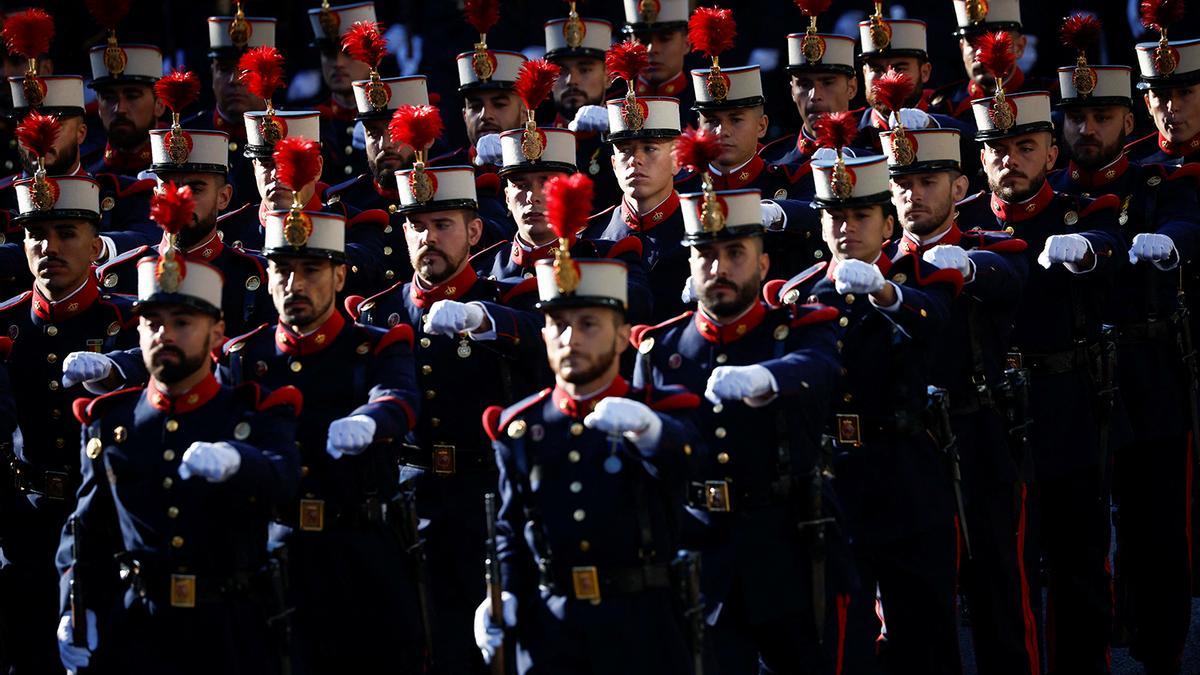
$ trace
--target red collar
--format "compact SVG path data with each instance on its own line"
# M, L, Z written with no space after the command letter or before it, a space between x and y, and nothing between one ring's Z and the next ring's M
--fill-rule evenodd
M906 255L915 255L922 252L930 247L942 245L959 245L963 234L955 221L940 239L934 242L926 243L919 242L906 233L901 237L898 245L899 253Z
M796 149L802 154L810 157L814 154L818 147L815 140L806 136L803 127L797 135Z
M747 163L733 173L727 172L720 175L712 174L714 188L718 190L729 190L740 189L756 180L765 167L765 162L760 156L754 155Z
M618 375L603 391L584 399L578 399L573 397L557 385L552 392L552 399L556 408L568 417L579 419L591 413L599 402L607 397L620 398L625 396L629 389L628 382Z
M94 275L89 274L83 285L70 296L62 301L55 302L45 298L35 286L32 293L34 314L45 322L61 322L69 319L88 309L100 297L99 287Z
M682 71L662 84L657 85L653 85L639 76L636 82L636 93L639 95L656 96L668 96L677 97L688 85L686 74Z
M1158 135L1158 147L1165 153L1173 157L1185 157L1200 150L1200 134L1195 135L1189 140L1176 143L1167 140L1160 132Z
M206 239L184 252L186 261L199 261L210 262L219 256L223 250L224 246L222 241L218 234L215 228ZM167 244L165 236L159 245L159 249L160 254L167 250Z
M1015 67L1013 73L1004 83L1004 89L1006 94L1010 94L1019 92L1024 84L1025 77L1021 68ZM994 96L995 92L988 92L973 79L967 83L968 99L975 99Z
M398 202L400 198L399 197L398 189L392 189L386 188L381 185L372 177L372 185L377 194L387 200L394 202Z
M1019 203L1011 204L1003 200L993 193L990 202L991 209L995 216L1007 223L1019 223L1030 219L1036 216L1041 212L1053 201L1054 191L1049 182L1045 181L1039 191L1033 196Z
M478 278L474 268L467 263L454 277L428 290L422 289L418 279L415 275L410 286L410 296L414 304L419 308L427 308L437 301L445 299L457 299L465 295L473 286Z
M122 150L114 147L110 144L106 145L103 155L103 162L105 167L123 172L132 175L149 167L152 159L149 139L133 150Z
M184 393L174 397L162 392L162 385L152 379L147 389L147 398L151 405L157 410L174 414L184 414L198 409L213 399L221 388L211 371L203 380Z
M246 131L244 124L237 124L226 119L218 110L214 108L212 116L212 125L215 130L221 131L227 133L233 139L245 140Z
M318 111L322 114L322 117L329 117L338 122L347 123L351 123L358 114L357 109L344 107L337 103L331 95L329 99L317 106Z
M875 263L875 264L886 278L892 266L892 260L881 251ZM840 259L835 257L831 259L826 271L826 278L832 281L834 278L834 273L840 263Z
M694 312L694 323L699 333L706 341L719 344L728 344L739 340L756 327L761 324L766 314L766 307L760 302L755 302L744 314L730 323L720 324L711 318L702 310Z
M281 320L277 325L276 334L276 341L280 349L286 354L293 356L308 356L319 352L333 343L345 324L345 318L335 309L328 320L316 330L307 335L301 335L295 332Z
M638 214L637 209L623 198L621 204L622 220L630 229L636 232L646 232L670 218L679 209L680 201L678 193L673 190L666 200L647 214Z
M558 248L558 239L553 239L545 244L531 248L521 242L519 235L512 240L510 258L518 267L525 268L532 267L537 261L550 258Z
M1078 186L1088 190L1099 189L1120 177L1127 171L1130 163L1126 154L1122 152L1117 160L1097 170L1093 171L1079 167L1073 160L1069 163L1068 174L1072 182Z

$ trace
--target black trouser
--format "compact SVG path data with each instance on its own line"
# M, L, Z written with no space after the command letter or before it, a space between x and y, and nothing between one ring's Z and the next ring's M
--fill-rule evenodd
M0 518L3 522L0 526L0 672L13 675L46 674L61 675L63 668L59 657L55 634L59 616L59 592L55 558L63 526L73 501L54 501L41 497L36 509L24 494L9 494L6 488ZM7 479L7 472L0 471L0 479Z

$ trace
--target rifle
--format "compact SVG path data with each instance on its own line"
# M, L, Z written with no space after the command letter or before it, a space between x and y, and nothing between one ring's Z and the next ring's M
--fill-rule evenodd
M1197 354L1190 323L1190 314L1185 293L1182 266L1180 266L1180 277L1177 294L1177 307L1176 320L1178 321L1177 340L1188 381L1189 414L1193 444L1200 441L1200 385L1200 365L1197 361ZM1200 452L1196 456L1200 458ZM1200 463L1200 459L1194 460Z
M428 563L424 547L425 543L419 532L419 516L417 510L415 489L407 487L401 490L399 497L399 505L402 513L396 524L401 542L410 558L417 588L417 596L424 643L424 660L427 667L433 667L433 627L432 622Z
M80 580L79 570L81 563L80 553L85 549L81 544L83 533L82 522L78 516L73 514L68 521L68 528L72 536L72 554L73 561L71 577L69 581L69 603L72 620L72 645L88 648L86 611L84 599L83 586Z
M284 566L286 559L286 546L269 557L265 569L268 585L266 602L269 609L267 623L274 636L279 654L280 671L281 675L291 675L293 671L292 659L293 647L293 635L291 617L294 610L288 604L286 571Z
M685 550L679 552L671 564L676 589L682 608L682 614L688 629L690 646L693 658L693 667L694 675L703 675L703 658L704 616L700 590L700 553Z
M956 438L950 422L950 413L949 392L943 388L930 386L928 390L933 426L932 432L938 443L947 463L953 489L957 514L966 554L969 560L973 557L968 525L966 518L965 503L962 490L961 470Z
M485 581L487 588L487 597L490 607L491 620L494 625L504 626L502 597L502 583L497 544L496 531L497 510L495 493L487 493L485 497L485 507L487 534L486 546L487 556L485 563ZM491 659L491 672L495 675L506 675L506 657L503 639Z

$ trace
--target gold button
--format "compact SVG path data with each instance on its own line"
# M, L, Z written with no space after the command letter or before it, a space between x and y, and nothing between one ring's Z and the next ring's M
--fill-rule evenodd
M386 270L385 274L385 278L390 280L390 279L394 278L395 274L396 273L392 270Z
M163 479L162 483L163 489L169 489L173 486L173 482L174 482L172 478L168 476Z
M580 493L582 490L582 483L579 481L574 481L570 483L569 488L572 493Z
M65 446L65 442L63 438L60 437L55 439L54 444L56 448L62 448Z
M310 469L307 465L303 465L300 467L301 471L301 478L306 477L310 474Z
M730 457L727 452L722 452L717 455L717 461L721 464L725 464L729 462Z
M47 362L52 364L57 362L58 356L53 353L49 353L46 357Z
M848 317L842 316L844 317L839 318L838 322L839 326L844 327L848 326L849 321Z
M46 334L52 337L58 335L58 328L53 325L48 325L45 330Z
M432 370L431 366L427 364L428 365L423 365L421 369L422 374L427 375L431 374Z
M852 401L854 396L850 393L845 393L842 398L843 398L843 401L848 403Z
M393 254L393 248L390 246L384 246L383 249L383 254L389 256Z
M424 392L424 395L427 400L432 400L436 395L436 391L431 389Z
M344 153L348 155L352 154L354 150L353 146L351 145L346 145L344 148Z
M576 509L573 513L573 519L577 522L582 522L586 517L586 512L582 509Z
M430 426L435 428L440 426L440 418L430 418Z
M56 409L51 409L50 414L50 418L53 420L57 420L61 418L62 414L60 409L54 408Z
M234 426L233 433L235 440L246 440L250 436L252 429L250 423L243 421Z
M854 294L850 293L845 295L845 302L848 304L852 304L855 302L856 298Z
M289 365L291 372L300 372L302 369L302 363L298 361L294 361Z
M719 439L723 439L726 437L727 433L726 429L723 427L717 427L714 431L714 436Z
M236 142L231 142L230 141L229 146L230 151L237 151L239 148L239 144Z
M691 445L686 443L683 447L683 451L685 455L686 456L690 456L692 454L693 450Z
M163 451L163 460L169 462L174 461L176 455L175 451L171 449L168 449Z
M87 442L85 450L88 457L93 460L98 458L102 452L103 446L102 441L98 438L93 437Z
M174 506L170 506L167 511L168 518L174 519L178 517L179 513L179 509Z
M431 345L431 341L428 337L424 337L419 340L419 346L423 348L427 348Z
M393 226L389 224L389 225L385 226L383 230L384 234L390 234L394 231ZM389 211L394 213L397 207L395 204L389 206Z
M397 209L398 208L396 204L389 204L387 208L388 212L392 214L396 213ZM385 228L385 233L390 233L390 225Z
M574 436L580 436L584 430L584 425L578 422L570 424L569 430L570 434Z
M919 310L919 313L922 318L927 317L928 313L926 309L923 308Z
M53 391L57 391L60 387L60 383L56 380L50 380L47 385L49 390Z
M712 407L712 412L715 414L719 414L724 411L723 410L723 404L718 403Z
M579 544L579 548L581 552L586 552L590 550L590 542L587 540L581 540Z
M574 463L578 463L581 458L581 454L576 450L571 450L568 454L568 458L569 462Z
M117 274L106 274L103 280L103 285L107 288L111 288L116 286L119 280Z
M788 325L781 325L776 327L773 334L775 340L780 341L785 340L788 336L790 332Z
M182 536L176 535L171 540L171 546L175 548L181 548L184 544L184 540Z
M519 419L514 421L508 426L507 433L508 436L513 439L519 439L523 437L527 430L527 423L523 420Z
M168 432L174 432L178 430L179 424L177 420L171 419L166 422L165 427Z
M723 364L727 362L728 358L726 354L718 354L715 358L716 363Z

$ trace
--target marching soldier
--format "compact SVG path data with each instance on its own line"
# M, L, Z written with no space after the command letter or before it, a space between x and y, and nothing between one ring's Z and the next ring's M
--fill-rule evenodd
M701 552L701 577L710 648L722 673L776 672L799 673L832 673L842 639L836 608L845 606L848 556L830 555L826 548L839 539L824 498L829 494L822 478L821 438L838 372L834 309L813 303L785 307L766 304L760 296L770 263L764 247L756 191L709 191L681 196L686 232L682 245L690 247L691 277L699 308L658 325L635 327L633 341L639 352L633 384L650 389L679 384L710 399L697 413L703 443L688 456L687 510L692 523L685 545ZM827 576L828 560L840 562ZM840 590L840 601L829 601Z
M92 79L88 86L96 92L99 114L107 141L100 157L96 160L86 158L89 173L135 177L151 165L149 131L155 127L165 111L164 103L155 95L154 84L163 75L163 54L157 46L142 44L118 44L114 27L109 26L109 43L92 47L89 51Z
M1200 81L1200 44L1193 40L1171 41L1166 40L1166 29L1183 18L1184 4L1159 0L1150 0L1143 11L1143 22L1146 28L1161 32L1161 41L1140 43L1136 47L1138 64L1141 77L1138 88L1144 92L1144 101L1156 128L1155 133L1131 145L1130 150L1135 157L1143 157L1145 163L1159 163L1177 166L1200 161L1200 104L1195 95L1195 87Z
M684 68L686 57L689 51L688 32L690 9L688 0L624 0L625 23L622 29L627 36L646 46L648 51L648 66L637 74L635 93L641 97L670 97L678 99L689 124L695 121L691 106L693 102L687 74Z
M516 628L518 673L694 673L680 610L687 610L673 587L673 557L679 545L678 509L683 461L699 445L695 427L678 416L698 406L699 398L678 388L634 389L619 374L620 356L629 346L630 327L625 318L627 282L621 262L573 258L565 251L554 260L541 260L535 265L544 325L542 336L556 384L508 408L489 407L482 416L500 468L496 542L502 579L503 616L492 616L486 599L475 612L476 642L489 660L494 656L499 624ZM589 179L554 177L550 185L550 210L578 215L552 224L564 236L586 222L588 200L575 192ZM556 205L555 200L577 199L580 203Z
M71 415L71 401L88 393L74 383L63 381L64 359L73 351L105 351L129 346L132 323L129 299L104 293L92 273L91 262L103 247L98 231L101 211L98 183L85 176L38 176L15 184L21 209L14 220L26 231L22 243L33 288L0 305L0 325L11 344L4 362L10 380L22 388L16 412L20 433L16 439L6 435L0 452L5 473L0 520L0 558L4 559L0 591L6 599L0 606L0 664L16 673L54 671L57 661L47 628L57 610L52 569L57 537L74 504L74 491L78 487L79 457L74 447L80 428Z
M961 462L964 521L959 523L968 554L961 558L959 567L970 614L977 666L981 673L1039 675L1040 669L1037 630L1028 595L1030 577L1020 553L1024 549L1027 478L1023 448L1015 452L1009 438L1013 408L1005 356L1028 270L1025 242L998 232L984 232L957 218L955 205L967 195L969 183L961 168L959 131L952 129L892 130L880 135L888 159L893 203L903 232L897 250L944 269L957 270L964 278L964 292L953 301L940 358L931 363L929 382L948 391L950 407L946 411Z
M372 73L379 64L366 63L353 57L342 46L343 38L361 22L370 24L372 31L376 29L376 15L374 3L369 1L331 7L328 0L323 0L320 7L308 10L309 22L315 37L311 45L319 50L322 80L329 92L329 97L315 106L323 119L321 140L328 163L325 169L333 181L360 174L367 166L364 148L355 147L353 138L358 110L353 82L367 80L368 68Z
M295 447L296 416L301 410L301 395L291 386L269 393L255 384L221 385L212 374L210 353L224 337L220 311L222 274L214 267L167 253L162 259L146 258L139 265L138 332L150 383L74 404L75 415L83 426L82 473L78 504L63 531L57 562L62 584L58 641L62 664L70 671L141 673L184 672L280 672L280 657L271 645L270 623L281 609L270 595L280 572L267 564L267 525L274 508L287 504L300 479L300 460ZM204 646L181 663L178 656L186 644ZM177 229L182 224L169 216L164 222Z

